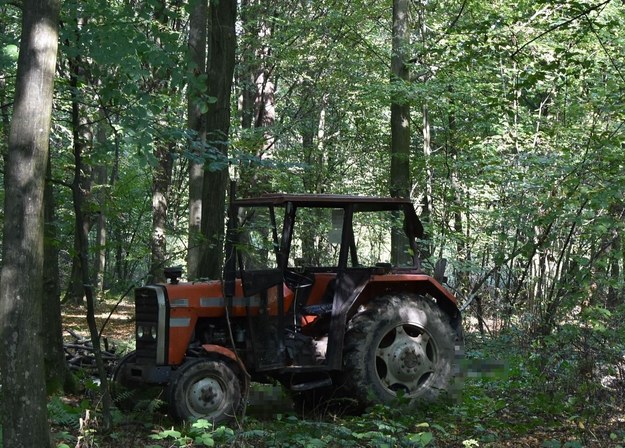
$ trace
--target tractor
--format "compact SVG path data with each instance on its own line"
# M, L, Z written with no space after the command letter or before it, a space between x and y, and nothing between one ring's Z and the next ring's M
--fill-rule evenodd
M166 283L142 286L135 289L136 350L122 358L113 372L113 383L119 387L138 389L151 386L163 387L170 414L177 420L206 419L216 424L232 418L242 409L250 382L279 383L289 392L297 406L315 406L332 398L347 399L360 410L374 403L391 403L399 399L411 406L436 399L451 390L462 348L461 318L456 298L437 279L422 270L418 246L424 230L410 199L335 195L272 194L249 199L235 199L229 206L223 279L182 282L182 268L165 268Z

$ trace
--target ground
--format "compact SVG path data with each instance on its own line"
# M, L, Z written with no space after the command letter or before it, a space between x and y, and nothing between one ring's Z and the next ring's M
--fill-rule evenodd
M447 408L420 411L410 416L393 409L378 410L359 417L328 415L305 421L295 417L290 403L278 386L254 386L250 396L249 420L238 432L224 429L219 434L203 428L204 437L213 437L218 446L273 446L277 447L336 446L378 446L385 443L389 446L422 446L406 440L401 434L413 427L420 428L418 434L431 433L434 437L426 446L444 448L460 447L579 448L610 448L625 447L625 411L620 400L606 398L605 403L579 404L573 407L561 402L565 396L556 392L551 396L538 395L530 382L523 383L511 376L504 381L468 377L461 403ZM67 446L85 447L204 446L196 443L184 444L183 435L176 439L176 433L162 433L174 425L164 413L148 408L128 416L118 413L113 431L107 435L100 435L98 411L97 389L88 386L79 395L52 398L53 431ZM132 347L134 331L133 306L131 300L124 300L112 311L115 303L99 303L96 318L99 329L108 320L102 334L116 353L120 354ZM65 328L87 338L88 334L83 307L71 306L64 309L63 320ZM154 441L149 437L160 432L166 438ZM186 426L187 434L194 435L193 430ZM67 333L68 340L74 338ZM580 410L577 414L570 409Z

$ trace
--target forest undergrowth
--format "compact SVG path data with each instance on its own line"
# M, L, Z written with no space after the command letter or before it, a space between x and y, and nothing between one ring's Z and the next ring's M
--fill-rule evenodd
M470 331L466 334L465 355L461 371L459 393L445 401L415 410L406 408L400 401L396 406L377 406L358 416L343 414L339 407L325 413L320 412L303 418L295 413L290 401L278 386L253 384L245 419L227 426L213 427L201 419L191 424L180 425L169 420L161 397L134 401L128 413L115 409L113 430L107 433L100 431L100 398L98 385L88 374L78 375L82 389L78 394L54 396L49 400L49 412L57 447L246 447L306 448L321 447L471 447L612 448L625 447L625 364L622 341L614 328L591 320L589 325L561 325L549 336L538 336L513 328L486 337ZM129 325L130 321L118 318L112 325ZM112 333L123 334L126 330L111 328Z

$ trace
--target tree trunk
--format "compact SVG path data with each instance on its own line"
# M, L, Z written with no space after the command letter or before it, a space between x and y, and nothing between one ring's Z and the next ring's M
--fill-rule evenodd
M2 260L3 264L0 276L0 363L2 447L51 447L47 416L42 329L43 265L44 236L43 200L52 106L53 85L58 43L58 20L60 4L57 0L39 1L23 0L22 30L16 82L15 100L4 179L5 195Z
M207 141L213 150L214 166L209 162L205 168L203 189L201 234L207 239L203 245L199 273L199 277L212 278L220 278L223 254L223 242L226 188L228 183L228 170L226 165L230 120L230 98L235 59L236 40L235 25L237 4L236 0L221 0L217 2L211 2L210 9L211 24L210 33L208 83L208 94L218 100L209 105L207 116Z
M409 173L410 125L410 108L407 100L395 92L391 100L391 161L390 184L390 194L394 197L409 197L410 184ZM406 50L408 43L408 0L393 0L393 27L391 69L391 82L401 84L409 81L409 70L405 63L407 59Z
M82 104L79 83L84 76L84 70L80 55L69 60L70 77L69 82L71 89L71 123L74 151L84 155L92 144L93 135L91 127ZM89 272L89 265L82 265L80 255L80 234L82 230L76 216L74 234L74 250L71 274L64 301L70 300L77 304L82 304L85 294L83 282L83 270ZM76 40L78 41L80 36L81 19L77 17L75 25ZM89 178L89 167L85 165L80 168L86 171L80 174L85 179ZM91 185L86 182L82 185L86 196L91 189ZM87 220L86 225L90 225Z
M246 140L245 144L258 159L269 157L274 143L273 133L271 129L275 121L275 78L271 61L272 50L268 43L273 31L270 18L275 15L275 5L265 0L242 0L240 10L242 34L241 38L240 61L237 66L238 85L240 89L240 119ZM237 191L243 196L252 196L270 192L270 180L263 169L251 164L240 166L240 181Z
M44 356L46 371L47 393L52 393L62 389L67 390L73 390L72 376L67 367L63 345L60 293L58 253L56 234L55 204L51 179L51 166L50 157L48 156L44 194L44 261L43 284L43 327L47 342L44 346Z
M165 280L163 269L166 263L166 229L169 191L170 187L173 165L173 159L171 155L171 149L161 144L156 150L156 156L158 164L153 173L152 210L152 237L151 241L152 245L151 268L150 270L151 280L155 282L164 282Z
M391 145L390 194L394 197L410 197L410 162L409 158L410 142L410 107L406 99L396 92L402 88L397 88L391 99ZM408 0L393 0L392 52L391 61L391 82L400 85L409 81L409 70L406 64L408 58L406 53L409 42L408 23ZM391 248L391 262L395 264L401 264L407 261L407 257L402 248L406 247L404 234L399 228L392 231Z
M155 149L153 154L157 162L153 172L152 187L152 225L151 248L150 278L154 282L165 282L163 270L167 262L166 231L169 195L171 184L173 165L172 149L173 145L169 139L164 140L161 138L154 142ZM159 93L169 96L174 92L170 82L171 74L169 69L163 72L157 64L152 69L152 82ZM164 27L177 31L178 21L170 21L168 14L168 6L165 0L161 0L155 13L154 18ZM155 40L159 47L164 46L159 35ZM165 106L164 112L166 116L169 108ZM166 127L167 123L163 121L162 126Z
M189 72L188 105L188 128L196 133L191 143L191 152L200 159L205 150L206 138L206 115L202 111L207 107L206 100L202 98L203 82L201 77L206 75L207 29L208 24L207 11L208 7L207 0L194 0L191 4L189 31L189 49L191 65ZM192 279L198 278L198 271L201 255L201 244L202 236L201 231L203 178L204 174L203 163L195 160L189 160L189 229L187 263L187 278Z
M72 186L72 193L76 227L77 247L78 251L77 256L81 267L88 267L89 242L88 238L89 230L89 218L84 206L88 187L87 178L84 174L83 154L82 152L83 146L74 144L74 180ZM80 270L82 284L85 295L87 310L86 316L100 383L100 389L102 393L102 422L104 433L110 429L111 421L111 416L110 412L111 402L108 385L108 381L101 354L100 339L95 319L95 301L93 293L93 287L88 268Z
M98 202L101 207L96 216L96 225L95 254L93 267L95 284L94 285L94 289L98 297L103 297L105 288L106 249L107 232L106 223L106 215L104 209L104 198L98 197ZM97 168L106 170L105 166Z
M106 213L107 205L107 199L106 188L109 183L107 166L103 164L99 164L94 168L93 173L94 183L99 186L96 195L96 199L99 209L96 218L96 232L94 265L93 266L93 274L95 281L95 292L98 297L103 297L105 288L105 278L106 260L107 252L106 248L107 240L107 217ZM96 133L96 139L99 147L104 148L107 144L107 126L105 120L105 114L101 110L100 115L101 121Z

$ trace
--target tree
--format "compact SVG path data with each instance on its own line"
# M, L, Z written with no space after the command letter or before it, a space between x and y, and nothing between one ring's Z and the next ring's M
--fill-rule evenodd
M83 204L91 194L91 165L79 163L84 159L85 154L91 151L93 147L93 128L88 116L84 92L84 87L88 69L86 61L79 51L82 29L88 22L87 18L83 17L81 8L75 6L72 23L74 27L71 41L74 48L75 56L68 59L69 74L69 84L71 91L71 121L73 152L80 155L79 160L75 160L75 164L80 164L77 169L81 178L78 188L78 193ZM71 274L65 300L70 299L76 304L82 304L86 294L85 285L90 284L83 281L85 276L90 277L89 264L84 264L81 255L81 250L89 250L85 247L81 247L81 233L85 231L89 232L91 225L90 219L83 219L76 214L75 219L73 257ZM87 229L81 228L83 220Z
M409 82L410 75L407 63L407 50L409 42L408 22L408 0L393 0L392 52L391 59L391 84L395 86L392 92L391 107L391 155L390 178L390 194L394 197L410 197L410 162L409 158L411 137L410 130L410 105L404 93L404 83ZM391 256L394 263L404 262L406 257L400 252L402 236L399 228L392 232L392 243Z
M156 161L153 170L152 193L152 226L150 276L153 282L164 282L165 278L163 270L167 261L167 218L173 166L174 162L172 154L175 146L174 142L163 136L158 136L155 141L153 155ZM169 69L155 65L152 70L151 83L156 91L167 97L172 96L175 90L172 81L172 77ZM173 5L168 7L166 1L162 0L157 5L154 17L164 28L171 27L174 31L180 25L178 20L169 20L168 14L171 10ZM159 49L165 47L165 43L157 35L155 43ZM170 107L169 101L163 105L163 111L166 115ZM160 124L165 128L168 124L165 118Z
M62 389L67 391L73 389L73 378L68 368L63 347L63 337L61 313L59 267L58 257L59 253L56 228L57 224L55 217L55 202L51 177L51 161L48 153L48 157L44 195L44 263L43 286L43 323L44 333L48 342L44 345L47 389L49 393Z
M408 197L410 192L409 163L410 135L410 107L406 97L402 94L404 90L404 83L408 82L410 75L407 63L407 50L409 42L408 19L408 0L393 0L393 28L391 66L391 82L395 87L391 101L391 158L390 181L390 195L396 197Z
M43 249L44 224L43 217L43 198L51 118L53 87L58 39L58 22L60 2L56 0L24 0L22 14L22 27L14 106L9 137L9 149L6 161L4 189L6 193L4 208L6 218L3 229L3 264L0 276L0 336L3 342L0 349L0 382L2 386L2 413L3 447L49 447L50 443L47 415L42 330Z
M190 14L188 50L189 54L188 107L187 113L188 127L194 134L191 139L189 170L189 228L187 262L187 276L191 279L197 278L201 254L201 246L202 194L204 171L202 156L206 142L206 112L208 108L208 100L203 94L207 89L206 78L207 28L208 24L207 14L208 4L207 0L195 0L190 3Z
M275 4L261 0L243 0L240 5L241 34L239 38L239 56L236 73L241 132L241 140L238 145L250 154L252 160L243 160L239 168L240 181L237 190L243 197L270 192L269 175L257 169L255 161L259 162L264 158L270 157L274 143L272 127L275 123L275 80L272 73L275 67L271 61L272 50L271 46L272 26L271 18L275 18Z
M205 166L203 185L202 216L201 231L205 238L198 273L200 277L217 278L221 276L225 211L225 199L228 176L228 167L227 163L230 125L230 100L235 61L236 38L235 25L237 13L237 0L219 0L210 3L210 30L208 64L208 94L217 100L208 105L207 120L207 143L210 149Z

